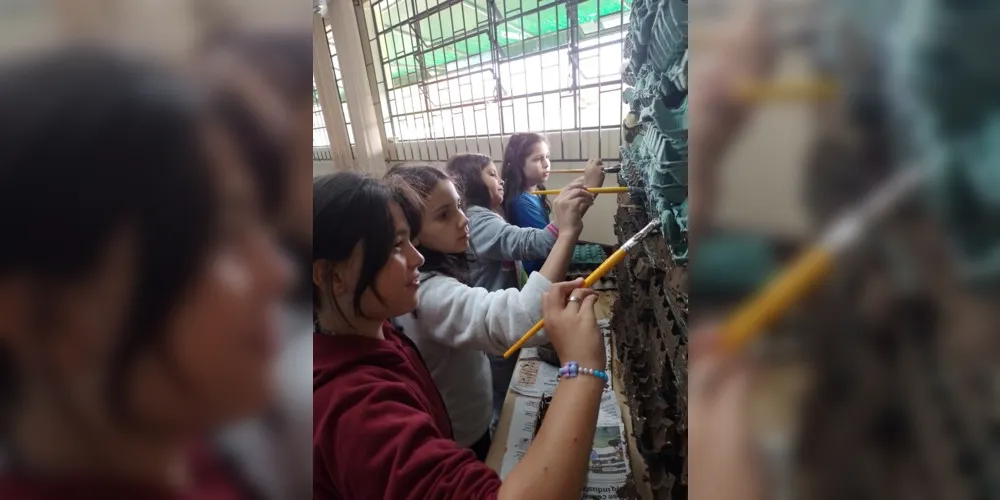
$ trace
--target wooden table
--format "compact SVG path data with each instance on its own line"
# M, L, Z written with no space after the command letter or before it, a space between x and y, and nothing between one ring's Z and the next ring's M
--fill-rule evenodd
M651 489L648 482L645 462L638 453L633 431L631 417L620 376L621 372L615 351L614 331L612 331L611 347L612 351L612 387L615 391L625 428L625 437L630 459L633 480L640 498L644 500L652 500ZM514 401L517 396L512 391L508 390L497 427L486 462L491 468L500 473L514 408ZM595 311L598 319L610 319L617 292L611 291L598 292L600 297L595 307Z

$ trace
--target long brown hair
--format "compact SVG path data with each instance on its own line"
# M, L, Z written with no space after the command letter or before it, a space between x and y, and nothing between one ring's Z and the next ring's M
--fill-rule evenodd
M511 136L505 149L501 173L505 188L502 206L505 217L509 218L513 208L514 202L524 190L525 177L524 172L525 163L533 148L537 143L548 141L542 134L528 132L526 133L516 133ZM547 214L552 211L545 196L542 196L542 204ZM544 190L544 184L538 184L537 189Z
M418 198L422 206L440 181L454 182L445 172L438 168L424 165L416 166L393 166L385 176L386 181L404 182L411 189ZM468 282L469 263L466 253L448 254L428 248L422 244L417 246L417 250L423 255L425 260L424 265L420 267L420 272L444 274L463 282ZM414 233L418 238L420 233Z
M484 208L491 209L491 195L482 178L482 171L493 163L488 155L474 153L458 154L450 158L445 166L445 170L457 184L462 196L463 205L466 210L471 206L479 206Z

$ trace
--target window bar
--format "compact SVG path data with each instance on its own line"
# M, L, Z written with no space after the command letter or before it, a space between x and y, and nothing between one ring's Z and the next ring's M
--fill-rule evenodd
M444 114L439 109L435 108L442 134L440 140L444 148L446 160L449 156L448 147L448 139L444 124ZM436 86L438 100L439 104L444 102L442 94L443 85L437 82L437 78L428 84ZM437 15L439 33L441 34L442 39L444 39L444 18L443 11ZM438 140L437 133L437 124L435 124L435 132L431 134L432 141ZM435 158L440 159L439 147L435 147ZM445 73L447 76L447 62L443 61L446 69ZM448 11L449 18L453 18L450 9ZM456 46L456 62L457 60L457 44ZM454 26L453 19L451 25Z
M491 64L495 87L494 90L495 104L500 122L501 130L497 132L500 137L500 151L494 155L490 121L487 114L487 138L489 149L489 154L491 158L500 158L502 165L503 153L503 131L502 108L501 103L504 97L504 91L503 80L501 74L501 67L502 53L497 34L498 21L502 15L496 3L496 0L487 0L487 7L489 15L488 20L490 28L491 58Z
M599 128L597 133L598 157L603 156L602 141L603 131L605 126L602 113L603 91L603 87L598 87L598 100L597 104L598 108L597 116ZM602 32L600 23L601 17L600 0L597 0L596 7L597 11L595 20L597 25L596 27L597 41L599 46ZM598 82L601 82L601 64L600 66L601 53L600 49L597 49L598 68L597 75Z
M467 32L469 25L469 8L463 0L462 5L462 29L466 31L466 35L464 38L466 48L469 48L469 39L475 39L477 49L479 46L479 36L480 34L489 32L489 25L485 28L479 27L479 16L476 16L476 29L471 35ZM456 151L456 154L465 152L470 150L469 145L469 132L465 126L465 111L464 107L466 103L462 102L462 92L461 85L459 85L458 94L458 100L463 104L457 108L462 112L462 140L465 141L465 151ZM455 119L455 113L454 109L451 113L453 123ZM455 149L459 148L457 139L455 142ZM450 91L448 95L454 95ZM472 105L476 104L474 99ZM457 66L458 59L455 60Z
M563 108L563 91L561 81L559 85L560 88L557 95L559 107L559 119L560 155L565 155L565 144L564 135L565 125L563 122L565 114ZM562 43L562 30L558 30L558 23L556 32L557 36L557 40L556 47L561 47ZM557 20L560 9L561 9L565 12L566 8L563 4L563 6L556 7ZM559 74L563 74L561 72L562 61L561 58L557 58L560 70ZM569 35L568 31L569 27L567 22L567 28L566 35L568 40Z
M421 50L417 53L416 59L420 76L417 85L418 90L423 98L424 102L425 131L430 122L430 111L433 107L433 103L427 90L425 82L429 77L429 71L428 71L425 58L427 51ZM420 30L418 22L412 22L409 27L413 34L417 46L422 47L425 43ZM431 160L429 148L431 146L425 144L428 154L427 160Z
M526 98L531 98L574 90L569 88L549 91L544 90L513 96L507 96L502 100L505 102L510 102L516 99ZM468 102L449 105L438 108L440 110L451 110L469 105L476 105L491 102L493 98L489 97ZM615 80L611 81L590 83L578 86L576 90L587 90L599 87L602 85L613 85L620 82L620 80ZM416 115L422 113L422 111L413 111L393 115L396 117L403 117Z
M569 45L567 55L571 71L571 84L570 88L575 102L574 110L576 131L577 131L579 156L582 160L583 154L582 117L581 110L581 92L579 78L580 71L578 62L579 46L579 25L577 3L572 1L566 5L567 13L567 21L569 32Z

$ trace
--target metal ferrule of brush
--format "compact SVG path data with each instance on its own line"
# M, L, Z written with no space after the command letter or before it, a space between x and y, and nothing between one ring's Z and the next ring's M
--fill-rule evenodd
M660 221L658 218L651 221L642 229L621 245L620 249L626 252L636 245L653 231L660 227Z

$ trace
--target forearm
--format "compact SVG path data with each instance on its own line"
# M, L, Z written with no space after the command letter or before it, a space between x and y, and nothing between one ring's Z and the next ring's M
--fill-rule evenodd
M542 267L538 272L548 279L552 283L564 281L567 272L572 260L573 252L579 237L579 231L564 230L560 230L558 237Z
M542 426L525 456L507 477L500 490L499 499L579 499L585 484L604 382L596 377L583 375L578 377L560 381Z

